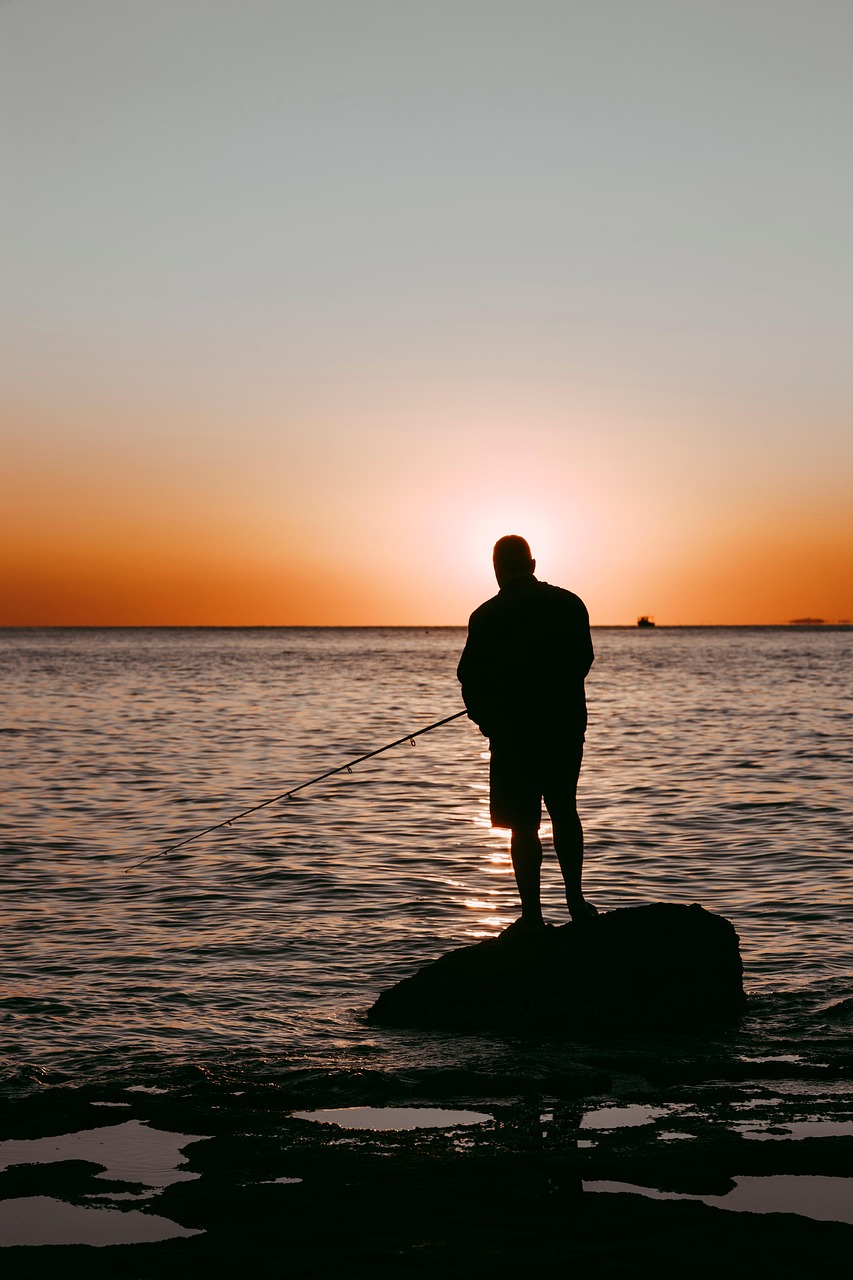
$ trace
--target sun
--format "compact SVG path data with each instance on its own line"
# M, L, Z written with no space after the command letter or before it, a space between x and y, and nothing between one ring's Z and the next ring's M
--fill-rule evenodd
M569 535L565 530L559 528L551 513L546 510L536 508L534 503L510 500L467 513L460 521L458 540L460 558L468 570L473 571L490 566L492 550L499 538L509 534L518 535L526 539L539 569L544 571L558 560L562 544L568 543Z

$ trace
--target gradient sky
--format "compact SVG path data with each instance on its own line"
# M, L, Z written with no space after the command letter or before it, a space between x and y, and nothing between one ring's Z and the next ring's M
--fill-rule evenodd
M846 0L5 0L0 5L0 236L3 546L0 621L7 624L457 624L492 590L491 543L507 531L529 537L543 577L580 592L595 622L736 623L853 617L853 161L853 6Z

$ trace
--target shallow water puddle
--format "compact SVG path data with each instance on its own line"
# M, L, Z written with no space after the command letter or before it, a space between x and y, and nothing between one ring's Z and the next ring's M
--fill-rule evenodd
M0 1246L85 1245L100 1247L112 1245L144 1243L203 1234L200 1230L185 1228L164 1217L135 1210L121 1210L80 1207L46 1196L35 1196L9 1200L0 1203Z
M581 1129L607 1130L618 1128L635 1127L654 1123L655 1120L674 1111L684 1110L680 1107L653 1107L637 1105L630 1105L619 1107L607 1107L588 1112L584 1116L581 1122Z
M295 1118L336 1125L344 1128L397 1131L432 1128L454 1128L459 1126L485 1123L494 1119L490 1114L473 1111L418 1107L401 1108L368 1106L322 1110L294 1112Z
M769 1122L735 1123L732 1127L744 1137L751 1140L802 1140L810 1138L853 1136L853 1120L838 1121L826 1119L812 1119L814 1120Z
M761 1055L757 1056L743 1055L736 1055L737 1060L748 1063L758 1063L756 1064L778 1062L792 1064L799 1063L803 1061L802 1055L796 1054L779 1054L777 1055Z
M121 1124L101 1127L69 1134L26 1140L14 1139L0 1142L0 1171L13 1165L49 1163L76 1160L102 1165L105 1171L94 1176L104 1179L140 1183L155 1187L165 1187L177 1182L195 1179L200 1175L178 1168L186 1162L181 1149L193 1142L205 1140L209 1135L188 1135L157 1130L138 1120L131 1120Z
M99 1179L137 1183L158 1189L201 1176L178 1167L186 1163L181 1148L207 1137L155 1130L137 1119L116 1125L43 1138L0 1141L0 1171L14 1165L46 1164L76 1160L103 1166L103 1172L93 1175ZM199 1234L166 1218L136 1210L124 1210L73 1205L49 1196L31 1196L0 1202L0 1246L64 1244L84 1244L98 1247L114 1244L132 1244ZM105 1193L103 1198L118 1199L123 1193Z
M633 1184L608 1181L590 1181L582 1183L585 1192L628 1193L654 1199L697 1201L707 1205L737 1212L768 1213L791 1213L817 1220L836 1221L853 1224L853 1178L810 1175L769 1175L732 1178L736 1186L723 1196L668 1192Z

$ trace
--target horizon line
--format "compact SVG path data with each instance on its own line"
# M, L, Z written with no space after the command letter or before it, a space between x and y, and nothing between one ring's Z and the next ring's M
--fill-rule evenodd
M285 629L322 630L363 629L390 630L461 630L467 628L468 622L456 623L190 623L0 623L0 630L187 630L281 630ZM853 628L853 622L843 619L834 621L817 619L799 621L731 623L727 622L678 623L655 623L649 628L639 627L637 623L590 623L591 629L653 630L680 629L758 629L828 630Z

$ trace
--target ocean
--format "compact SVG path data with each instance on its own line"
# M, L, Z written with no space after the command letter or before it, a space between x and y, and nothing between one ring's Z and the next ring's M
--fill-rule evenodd
M443 1107L450 1119L414 1128L412 1142L454 1141L454 1152L506 1149L506 1108L536 1106L549 1127L584 1165L584 1196L678 1197L710 1206L853 1223L853 1010L852 635L851 628L593 628L596 661L588 679L589 725L578 801L586 837L585 892L601 911L652 902L696 903L731 920L740 939L750 1009L740 1025L705 1036L519 1041L375 1028L364 1015L381 991L447 951L497 934L519 914L505 834L489 828L486 743L464 717L161 857L147 860L173 843L462 708L454 672L466 633L461 628L17 629L0 632L3 708L0 736L5 779L0 850L3 871L0 1087L0 1241L10 1257L69 1246L100 1256L111 1230L128 1258L171 1236L185 1249L216 1228L189 1199L167 1214L168 1194L208 1178L226 1104L249 1171L263 1165L280 1196L302 1194L303 1164L333 1143L403 1142L390 1107ZM557 925L569 919L545 823L544 914ZM251 1136L274 1100L280 1158L271 1165ZM660 1177L670 1153L690 1151L705 1151L711 1190L695 1186L696 1157L672 1165L693 1175ZM575 1113L573 1136L554 1119L570 1093ZM97 1162L88 1132L123 1153ZM764 1183L756 1203L737 1204L750 1180ZM311 1121L310 1110L337 1104L337 1121ZM809 1199L839 1207L810 1213ZM481 1121L459 1121L464 1103ZM92 1159L82 1172L62 1162Z

